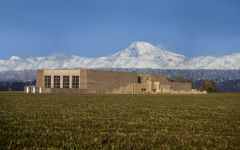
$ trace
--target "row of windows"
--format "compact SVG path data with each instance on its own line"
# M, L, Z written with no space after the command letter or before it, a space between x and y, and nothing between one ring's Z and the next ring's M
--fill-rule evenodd
M79 76L72 76L72 88L79 88ZM60 83L61 77L59 76L54 76L53 81L53 87L56 88L60 88ZM70 77L68 76L63 76L63 88L69 88L70 86ZM45 76L44 82L44 86L47 88L51 88L51 76Z

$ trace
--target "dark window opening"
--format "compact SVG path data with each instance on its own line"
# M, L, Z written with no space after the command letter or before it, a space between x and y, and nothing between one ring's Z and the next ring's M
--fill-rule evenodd
M47 88L51 88L51 76L45 76L44 83L44 87Z
M138 83L141 83L141 77L139 75L138 79Z
M72 88L79 88L79 76L72 76Z
M54 88L60 88L60 76L54 76Z
M142 88L142 92L146 92L146 88Z
M63 88L69 88L69 76L63 76Z

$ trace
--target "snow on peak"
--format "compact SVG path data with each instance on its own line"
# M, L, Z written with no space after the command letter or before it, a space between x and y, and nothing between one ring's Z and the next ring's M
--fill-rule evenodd
M12 56L8 59L11 61L16 61L22 59L20 57L16 56Z
M156 53L161 52L161 50L149 43L145 42L133 42L128 49L130 51L134 51L138 53L140 55L152 54L158 52Z
M74 55L69 57L59 54L55 53L51 55L44 57L35 57L21 58L17 56L13 56L8 60L0 60L0 71L13 70L17 70L32 69L32 70L45 68L46 69L63 69L86 68L142 68L165 69L240 69L240 52L220 57L206 56L199 57L193 58L187 58L183 55L171 52L158 47L146 42L134 42L128 47L112 55L96 58L90 58L82 57Z
M158 55L162 51L149 43L143 42L133 42L129 47L119 52L118 52L112 56L123 57L144 57L155 56L156 54Z
M133 42L129 47L123 50L112 55L112 56L119 57L123 57L127 58L128 57L145 58L162 59L167 59L165 60L174 59L182 59L186 58L182 55L171 52L160 49L160 48L153 45L149 43L145 42Z
M132 53L132 57L139 57L154 56L161 54L163 51L160 49L154 46L149 43L143 42L135 42L131 44L129 48L126 49L126 51L130 52L131 55Z

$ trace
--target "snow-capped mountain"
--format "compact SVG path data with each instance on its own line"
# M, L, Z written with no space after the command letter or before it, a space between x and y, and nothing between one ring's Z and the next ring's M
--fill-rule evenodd
M235 53L230 55L226 55L221 57L215 57L209 56L193 58L183 62L180 66L181 69L219 69L223 70L234 69L240 69L240 51L239 53Z
M114 54L109 57L112 61L110 62L112 62L110 67L117 68L174 68L178 63L182 62L186 59L185 56L174 53L173 52L165 51L159 48L148 43L142 42L135 42L130 45L130 47L123 50Z
M0 71L17 70L17 71L22 70L31 69L29 70L44 69L59 69L66 68L64 69L85 68L142 68L165 69L221 69L219 70L228 69L240 69L240 52L233 54L220 57L205 56L193 58L186 58L185 56L168 51L162 49L158 47L148 43L144 42L134 42L127 48L112 55L96 58L90 58L82 57L74 55L70 57L67 57L55 54L44 57L35 57L21 58L17 56L13 56L8 60L0 60Z

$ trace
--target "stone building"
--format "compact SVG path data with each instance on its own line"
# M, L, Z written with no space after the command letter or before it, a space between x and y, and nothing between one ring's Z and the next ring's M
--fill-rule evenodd
M123 72L106 71L86 69L74 70L48 70L43 69L37 70L36 83L36 87L41 88L42 93L92 93L99 94L97 93L110 94L132 94L155 93L193 93L192 87L191 83L176 82L168 79L167 77L155 74L142 74Z

